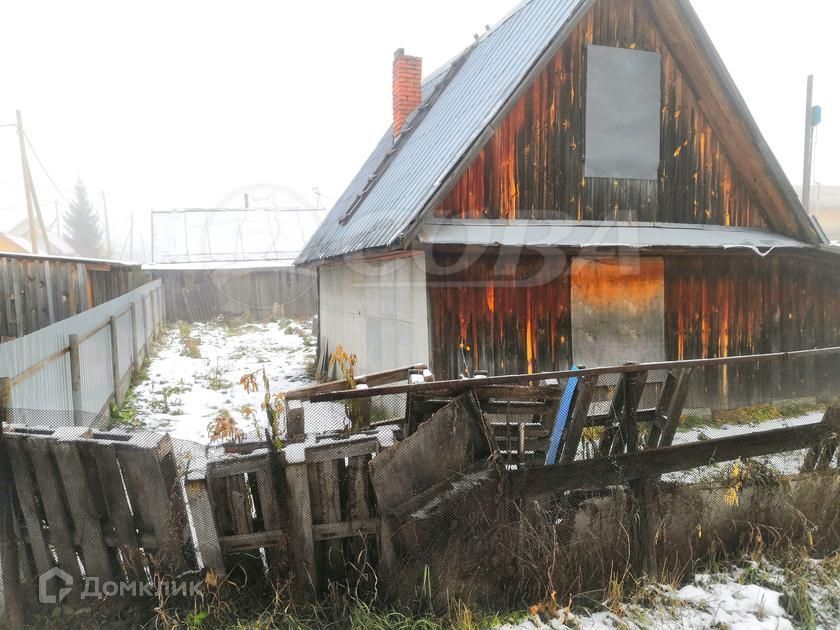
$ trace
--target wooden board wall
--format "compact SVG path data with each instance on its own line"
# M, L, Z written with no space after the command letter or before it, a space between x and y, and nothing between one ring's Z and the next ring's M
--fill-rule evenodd
M665 335L666 359L673 360L787 351L840 345L840 262L832 255L753 254L732 252L725 254L670 254L665 257ZM464 370L459 347L462 341L470 348L466 355L469 368L487 370L492 374L508 374L568 368L572 351L570 307L569 260L559 251L547 257L531 252L519 257L485 253L476 260L453 253L438 252L430 255L429 302L432 369L439 378L453 378ZM802 372L797 378L805 388L805 381L832 370L802 361ZM443 270L460 260L464 267L447 276Z
M0 341L16 338L23 336L116 298L145 284L149 277L137 267L133 267L52 259L23 258L1 255L0 260Z
M152 271L152 277L163 281L167 310L167 316L170 321L202 321L211 319L221 314L241 315L246 313L257 319L265 319L278 315L286 317L312 317L317 313L318 293L317 278L314 271L300 268L276 268L263 270L188 270ZM281 308L275 313L275 305Z
M689 81L681 72L656 27L645 2L641 0L598 0L545 71L541 73L437 210L437 217L653 221L761 227L767 224L734 164L739 156L727 155L700 107ZM661 161L658 181L618 180L584 177L585 127L586 45L590 43L658 52L662 55Z
M568 259L561 253L554 253L545 258L537 254L512 255L484 254L475 260L450 253L433 253L427 260L432 368L438 377L452 378L463 372L460 344L464 344L464 353L470 371L478 369L497 374L538 372L567 367L570 359L570 293L567 269Z

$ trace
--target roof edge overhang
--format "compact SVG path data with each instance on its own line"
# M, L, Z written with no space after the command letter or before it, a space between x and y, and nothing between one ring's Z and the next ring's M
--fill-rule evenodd
M617 248L640 250L647 249L704 249L725 250L742 248L763 255L777 249L793 250L818 249L810 244L768 231L755 229L723 226L663 223L587 222L552 220L431 220L425 222L417 237L417 242L423 246L500 247L515 248L564 248L568 249Z
M690 72L684 69L685 47L674 42L674 30L662 25L663 15L677 19L676 24L686 27L685 31L695 39L694 54L704 61L734 108L738 120L742 123L750 143L755 146L779 196L777 201L781 201L794 218L800 238L811 245L828 245L828 241L816 230L787 176L769 146L705 28L688 0L642 0L649 6L651 14L663 35L670 34L666 42L695 94L700 94ZM597 0L583 0L559 31L485 129L473 142L467 151L440 182L435 192L399 239L401 247L408 247L423 225L423 221L443 200L453 184L468 168L533 81L565 44L570 33ZM715 127L722 116L706 112ZM730 138L730 143L738 144L744 133L736 135L737 139ZM699 99L702 106L708 99ZM778 229L780 223L771 226ZM720 131L722 137L729 135ZM759 193L758 197L768 197Z
M814 227L807 212L801 203L792 185L766 140L713 42L689 0L644 0L650 8L650 12L670 50L696 95L713 94L713 90L700 90L697 81L714 86L715 81L723 90L723 104L713 97L700 99L700 106L718 131L721 141L730 153L746 141L756 147L761 164L768 174L768 186L762 187L760 182L745 176L746 184L764 207L765 215L769 214L774 206L787 210L792 215L801 239L812 245L828 244ZM706 67L700 73L686 72L686 62L690 56L701 59ZM780 223L773 225L775 217L769 217L772 228L779 229Z

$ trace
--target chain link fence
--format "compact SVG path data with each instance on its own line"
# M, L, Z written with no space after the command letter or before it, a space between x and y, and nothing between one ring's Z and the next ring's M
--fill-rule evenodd
M288 400L276 433L231 444L209 446L174 440L160 434L78 426L78 413L5 409L2 419L3 501L12 517L3 529L4 599L32 613L66 601L100 603L119 597L143 597L161 609L208 600L225 587L261 602L282 592L291 601L322 598L340 591L423 610L443 609L455 600L496 610L549 599L565 602L572 597L598 597L610 583L641 574L676 580L697 564L763 545L786 542L824 553L840 548L840 490L837 394L840 377L828 357L817 355L795 360L706 365L675 364L648 370L641 366L504 379L484 378L435 384L413 374L414 385L385 385L343 393L336 384ZM107 428L107 418L90 416L82 424Z

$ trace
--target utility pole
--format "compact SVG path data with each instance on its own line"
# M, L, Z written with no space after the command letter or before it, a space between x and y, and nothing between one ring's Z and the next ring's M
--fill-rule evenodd
M19 140L19 147L21 159L22 172L24 183L28 217L29 233L34 255L38 253L37 232L35 222L34 211L26 156L25 143L22 121L22 115L20 110L16 110L17 130Z
M62 237L61 218L57 199L54 203L55 207L55 215L56 233L59 239L63 238Z
M22 113L18 109L16 112L22 168L26 193L30 237L34 254L38 253L38 227L41 232L47 254L52 254L52 249L50 244L47 230L38 200L29 165L25 147L26 141L22 123ZM37 229L36 227L35 218L37 218Z
M813 97L814 75L809 75L807 81L805 133L804 165L802 195L802 204L806 211L810 212L810 206L812 170L813 165L814 133L815 127L821 123L821 107L813 105Z
M105 194L102 190L101 195L103 205L104 219L105 232L106 246L106 252L107 258L111 259L113 254L112 249L111 237L110 233L108 212Z

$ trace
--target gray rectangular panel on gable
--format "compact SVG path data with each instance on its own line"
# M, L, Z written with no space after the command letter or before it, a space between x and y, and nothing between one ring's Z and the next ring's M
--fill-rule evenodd
M660 159L661 59L659 53L592 45L588 45L587 50L586 132L585 141L585 176L620 179L657 180Z

